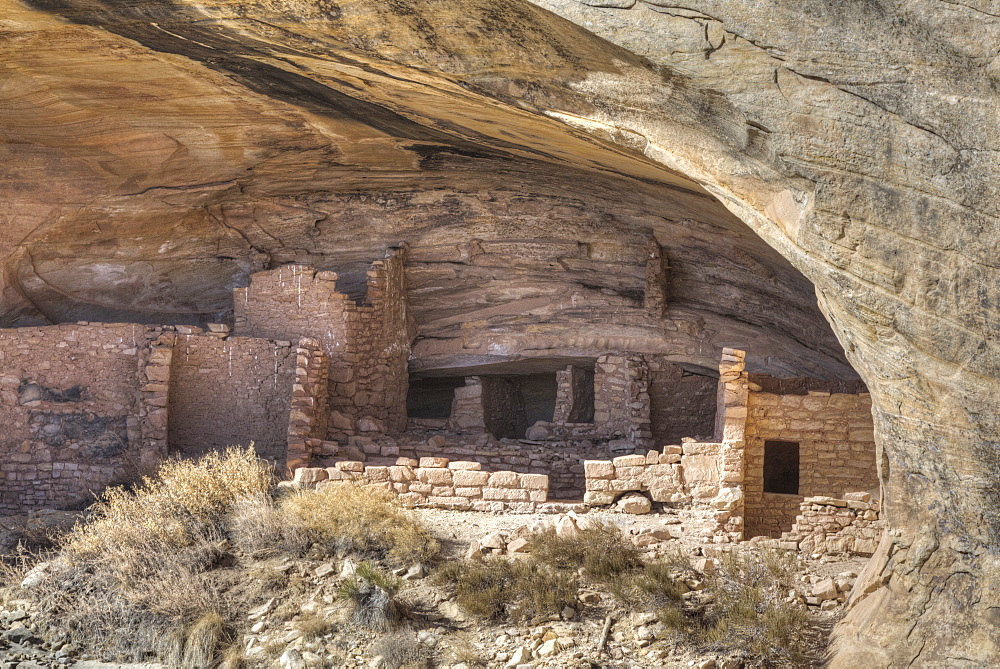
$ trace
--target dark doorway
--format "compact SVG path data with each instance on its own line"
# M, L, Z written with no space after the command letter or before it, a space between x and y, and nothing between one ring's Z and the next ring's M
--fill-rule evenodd
M407 401L407 414L408 418L427 419L446 419L450 417L454 395L454 389L465 385L465 377L446 377L444 378L434 378L410 379Z
M763 476L765 493L798 494L799 486L799 444L795 442L777 441L765 441L764 450L764 466Z

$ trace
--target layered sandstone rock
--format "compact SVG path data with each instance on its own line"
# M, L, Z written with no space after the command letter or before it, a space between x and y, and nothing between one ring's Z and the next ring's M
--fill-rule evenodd
M1000 496L997 226L996 12L988 7L927 0L844 4L826 0L636 2L631 0L436 0L323 2L150 0L124 5L106 0L0 0L0 201L3 326L87 319L195 323L229 319L228 296L252 272L294 261L341 272L343 287L389 244L410 243L409 296L419 335L413 349L417 371L488 370L500 362L554 359L552 371L603 349L660 353L702 370L713 368L722 345L746 348L749 370L847 379L853 375L816 311L810 281L849 359L871 388L888 532L852 595L853 608L838 633L840 666L998 662ZM650 233L663 249L669 269L664 291L648 263Z

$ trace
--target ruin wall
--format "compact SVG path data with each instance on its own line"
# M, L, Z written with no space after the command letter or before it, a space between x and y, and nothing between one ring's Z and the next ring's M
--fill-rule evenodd
M405 249L391 249L383 261L374 262L369 272L366 304L358 305L337 290L338 275L334 272L317 270L313 267L292 265L253 274L249 288L234 288L235 329L238 334L293 342L305 337L319 339L328 358L328 439L343 440L357 432L357 420L366 416L382 421L390 431L403 431L406 425L407 364L412 336L406 306L404 269Z
M360 461L339 461L327 468L301 468L295 471L294 484L320 488L328 484L343 481L375 485L395 493L405 506L424 506L462 510L532 513L537 510L537 505L546 502L548 497L548 477L544 475L519 473L512 471L485 471L480 463L471 461L453 461L439 457L423 457L418 460L403 457L398 459L395 465L368 465Z
M266 339L239 337L222 338L206 334L178 334L174 348L169 381L168 429L170 453L190 458L231 446L249 446L252 441L257 455L283 468L286 460L290 405L296 366L296 350L287 342L276 343Z
M650 399L650 414L651 430L655 444L659 446L678 443L685 437L712 439L716 415L716 399L718 380L713 377L686 373L682 368L669 362L665 357L646 354L645 358L649 369L648 391Z
M872 499L869 493L854 492L844 494L842 500L826 496L806 497L800 505L799 513L790 531L783 533L777 545L783 548L796 549L809 553L847 553L870 555L874 553L882 534L883 525L880 519L880 502Z
M0 513L15 513L38 507L66 508L91 500L93 494L110 484L130 478L139 471L150 425L144 418L159 396L155 391L142 392L150 380L145 373L153 343L162 329L130 324L97 324L81 323L43 327L27 327L0 331Z
M821 495L836 497L851 491L867 491L877 496L879 489L876 467L871 399L869 394L832 394L822 391L810 391L804 395L782 395L751 391L748 398L745 437L746 449L745 490L748 537L760 535L775 537L791 529L804 497ZM764 492L764 445L769 439L799 443L799 487L797 495Z

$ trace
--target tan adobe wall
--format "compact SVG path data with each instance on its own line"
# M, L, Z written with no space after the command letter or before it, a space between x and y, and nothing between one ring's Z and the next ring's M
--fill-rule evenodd
M821 391L811 391L804 395L779 395L763 392L749 392L746 437L746 471L745 488L748 537L760 535L775 537L791 529L803 497L820 495L837 497L852 491L866 491L877 495L879 488L876 469L871 399L869 394L832 394ZM763 492L764 443L768 440L798 442L800 447L799 495L783 495Z
M252 441L259 456L284 466L286 458L290 404L296 365L296 350L286 342L277 343L264 339L241 337L218 338L208 335L177 335L171 366L168 415L169 453L189 457L197 457L211 451L235 445L247 446Z
M143 401L158 398L158 393L141 391L147 385L145 370L150 354L150 343L160 335L161 329L131 324L80 324L0 330L0 513L14 513L37 507L68 507L92 499L92 492L136 474L143 456L144 434L151 427L144 417L153 404Z

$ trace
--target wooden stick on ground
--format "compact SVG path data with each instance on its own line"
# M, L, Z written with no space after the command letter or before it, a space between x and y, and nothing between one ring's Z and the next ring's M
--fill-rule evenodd
M606 645L612 623L612 616L606 616L603 627L597 648L597 653L599 654L603 652Z

